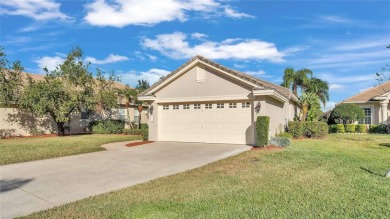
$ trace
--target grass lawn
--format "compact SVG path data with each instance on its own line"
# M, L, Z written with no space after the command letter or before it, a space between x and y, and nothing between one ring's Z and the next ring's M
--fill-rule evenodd
M293 141L293 145L284 150L270 150L250 151L194 170L155 180L144 184L113 192L89 198L30 215L31 218L187 218L388 218L390 206L390 179L382 177L390 167L390 135L331 135L327 140L301 140Z
M95 134L93 135L83 135L59 137L33 138L26 138L4 139L0 140L0 165L16 163L35 160L66 156L91 152L104 150L104 148L100 147L103 144L114 142L142 139L142 136L120 135L101 135Z

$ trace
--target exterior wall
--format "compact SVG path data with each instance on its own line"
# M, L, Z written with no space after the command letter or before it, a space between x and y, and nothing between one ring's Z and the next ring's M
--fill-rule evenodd
M270 137L274 136L280 132L284 132L286 125L286 120L287 122L291 119L289 117L290 105L288 102L284 103L267 96L263 96L258 98L257 97L256 101L260 101L261 105L260 111L256 117L255 119L256 121L257 116L269 116L270 118Z
M150 141L157 141L158 139L158 119L159 121L158 114L158 105L155 101L149 104L148 115L149 136L148 136Z
M226 77L208 70L206 70L205 74L205 78L204 82L197 82L197 69L193 68L164 88L156 93L156 98L172 98L195 97L220 96L222 95L226 96L233 95L248 95L251 93L251 89L247 87L238 85Z

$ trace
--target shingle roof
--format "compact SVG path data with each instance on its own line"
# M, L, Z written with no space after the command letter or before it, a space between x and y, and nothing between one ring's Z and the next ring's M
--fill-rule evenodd
M390 81L387 82L379 85L378 85L364 91L346 99L341 102L364 102L372 100L376 97L384 94L390 92Z
M241 72L228 68L210 60L199 55L197 55L191 59L169 74L165 77L154 84L148 89L141 93L140 96L145 95L152 95L147 93L150 91L177 73L179 71L184 68L197 59L201 61L219 69L223 71L238 77L242 79L252 83L258 85L267 89L272 89L289 99L293 97L297 98L289 89L269 82L262 80ZM257 87L253 87L253 89L262 89L258 87Z

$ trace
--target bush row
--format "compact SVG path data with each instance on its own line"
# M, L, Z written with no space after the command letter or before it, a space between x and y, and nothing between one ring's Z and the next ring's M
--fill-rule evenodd
M377 125L369 125L368 129L367 130L367 125L363 124L345 124L347 125L341 124L331 124L333 125L329 125L329 133L371 133L384 134L388 133L388 129L387 125L383 124Z
M148 141L148 130L147 128L145 129L123 129L123 133L127 135L142 135L143 137L143 141Z
M95 134L121 134L125 126L125 122L120 120L101 120L99 121L93 121L89 123L88 127L87 127L89 131Z
M328 126L325 122L315 121L307 121L303 122L297 121L290 121L288 124L288 132L291 133L294 138L302 138L300 137L309 138L321 138L327 136L328 132Z

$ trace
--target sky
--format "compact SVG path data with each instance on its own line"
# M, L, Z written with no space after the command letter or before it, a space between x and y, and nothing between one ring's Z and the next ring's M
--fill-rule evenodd
M44 74L43 68L54 69L56 65L60 64L72 48L79 46L83 49L85 61L91 63L90 69L93 73L98 67L106 72L112 71L122 79L122 83L135 86L140 78L152 84L196 55L200 55L228 67L276 84L281 84L284 68L291 67L297 70L304 68L312 69L314 76L329 82L330 88L330 100L325 109L330 109L337 103L372 86L379 85L374 74L390 63L390 49L385 48L390 44L390 1L376 1L296 0L273 1L253 0L60 0L0 0L0 44L5 50L8 60L13 61L20 60L26 72Z

